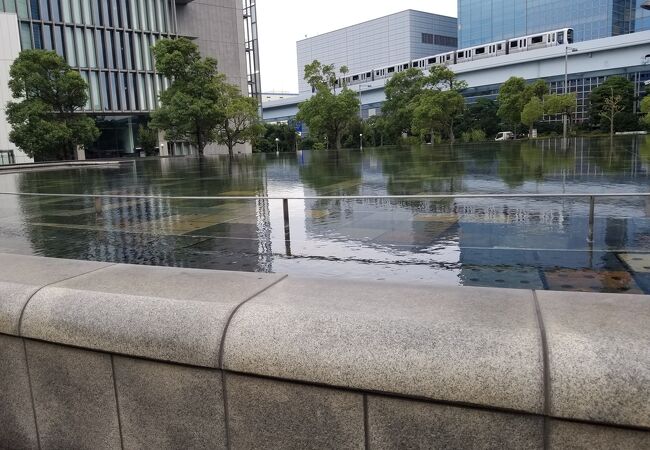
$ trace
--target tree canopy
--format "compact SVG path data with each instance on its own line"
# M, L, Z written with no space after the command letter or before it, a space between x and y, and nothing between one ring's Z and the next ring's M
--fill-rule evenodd
M258 106L257 100L251 97L246 97L242 96L238 88L232 85L225 84L222 100L222 106L224 113L224 117L216 128L217 143L227 146L231 158L234 153L234 145L241 144L252 141L264 132L264 127L259 123Z
M510 77L501 87L497 99L499 107L497 112L502 121L508 125L513 127L515 132L522 122L522 113L527 104L535 97L541 100L548 92L548 88L546 84L543 80L537 80L533 83L529 84L522 78L518 77Z
M330 142L334 143L336 149L340 149L344 131L356 120L360 104L357 93L345 87L338 95L332 92L327 88L320 88L314 96L299 105L299 111L296 119L305 122L314 136L326 136Z
M452 70L444 66L435 66L430 69L430 74L423 79L423 91L412 100L414 106L413 115L413 130L423 137L430 132L433 140L433 135L436 131L445 135L453 143L455 139L454 125L464 112L465 100L460 91L466 88L466 84L463 80L459 80Z
M52 51L36 50L26 50L21 53L11 66L9 85L14 101L8 103L6 111L8 123L12 126L9 139L29 156L37 160L74 159L76 147L80 145L89 145L97 139L100 133L92 118L78 113L88 102L87 84L77 71L72 70L65 60Z
M620 76L612 76L599 86L592 90L590 97L589 113L591 126L595 128L599 128L603 131L609 130L611 125L610 118L602 113L606 110L606 99L613 97L621 96L619 104L622 109L619 113L615 114L614 125L614 129L618 131L630 131L635 130L638 126L638 119L634 112L635 92L633 83L625 78Z
M160 95L160 108L152 114L152 125L164 131L168 140L180 140L187 141L194 145L202 156L206 146L216 142L228 146L229 154L233 156L233 146L249 141L260 131L256 100L241 95L238 88L226 82L225 76L218 71L217 61L212 58L202 58L197 45L186 38L160 40L153 48L157 71L170 80L172 85Z

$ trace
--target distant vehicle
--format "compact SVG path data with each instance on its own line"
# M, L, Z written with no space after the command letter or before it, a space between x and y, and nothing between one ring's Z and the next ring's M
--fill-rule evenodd
M510 131L505 131L507 132L500 132L496 135L495 141L502 141L511 140L515 139L515 135L514 133Z

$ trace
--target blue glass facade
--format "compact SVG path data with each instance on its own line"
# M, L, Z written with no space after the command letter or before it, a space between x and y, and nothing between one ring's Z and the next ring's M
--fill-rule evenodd
M574 40L581 41L601 38L650 29L650 13L639 8L643 0L459 0L458 4L459 24L459 46L462 48L555 29L570 27L575 30Z

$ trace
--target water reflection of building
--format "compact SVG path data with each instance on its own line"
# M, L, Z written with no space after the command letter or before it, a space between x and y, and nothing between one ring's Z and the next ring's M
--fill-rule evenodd
M99 171L85 171L84 186L102 192L139 197L134 199L114 198L109 199L18 197L19 212L15 222L22 228L33 253L45 256L139 264L255 271L271 271L269 202L261 201L171 200L165 197L172 195L265 195L264 178L260 176L262 167L243 157L231 166L224 160L207 160L202 166L199 160L175 160L176 164L159 166L156 162L123 166L113 172ZM57 173L51 172L21 174L17 182L23 192L36 191L56 184ZM193 184L188 190L184 188L187 173L201 173L202 183ZM63 188L69 193L81 187L73 183ZM68 171L72 179L82 171Z

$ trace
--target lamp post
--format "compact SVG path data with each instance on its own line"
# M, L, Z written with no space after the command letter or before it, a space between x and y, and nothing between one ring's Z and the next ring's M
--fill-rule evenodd
M363 134L361 133L359 134L360 140L360 150L363 151Z
M568 93L568 61L569 51L573 52L577 52L579 49L567 46L565 48L565 66L564 89L564 94L567 95ZM565 142L568 134L568 115L565 113L563 113L563 135Z
M275 139L276 147L276 153L280 154L279 153L279 140L280 142L279 138L276 137Z
M362 105L362 98L361 96L362 86L365 87L371 88L373 86L371 85L363 85L359 84L358 87L359 103L360 101L359 112L359 117L361 121L363 120Z
M328 136L325 136L326 149L327 150L329 150L329 145Z

